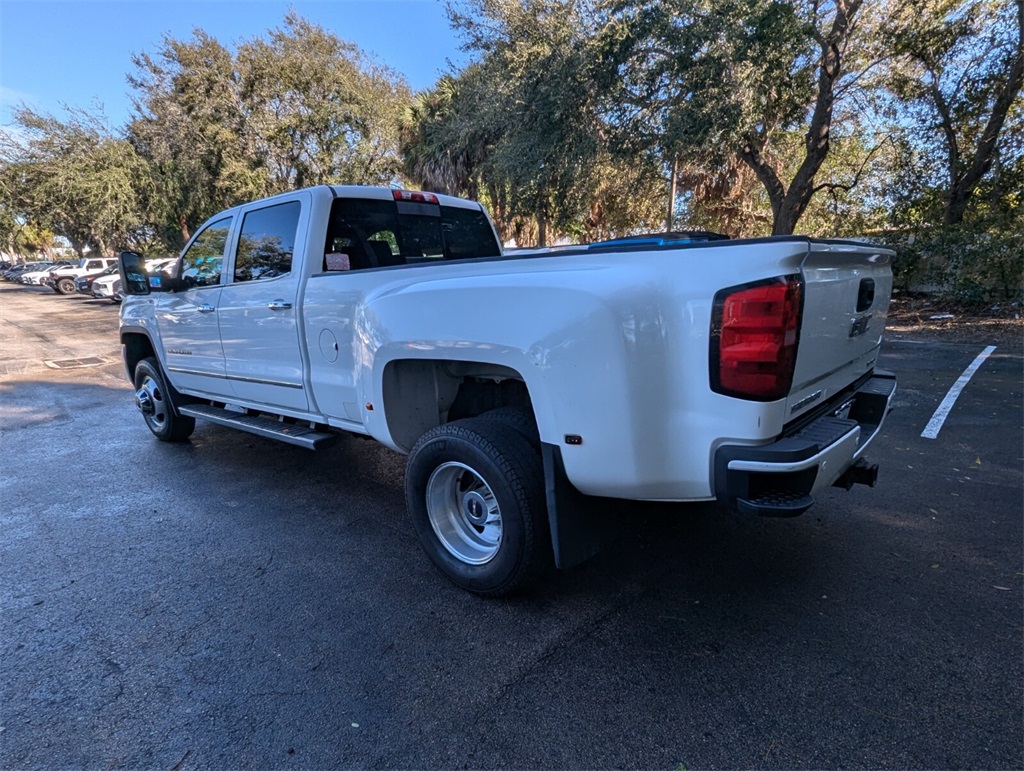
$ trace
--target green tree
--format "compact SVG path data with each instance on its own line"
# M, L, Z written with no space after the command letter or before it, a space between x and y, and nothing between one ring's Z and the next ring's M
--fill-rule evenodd
M549 227L563 230L586 215L603 141L593 67L597 61L593 49L596 18L593 4L584 0L476 0L448 6L451 20L465 35L467 48L481 55L473 82L474 92L467 100L472 106L479 133L494 139L485 164L485 174L498 188L508 188L509 216L536 216L538 242L547 243Z
M87 247L109 255L120 245L135 243L146 236L145 201L149 194L147 166L128 142L110 134L102 117L78 108L69 108L67 120L34 111L24 106L15 111L14 120L20 136L6 134L0 137L0 162L4 167L5 196L23 220L67 238L79 255Z
M217 211L265 195L322 183L387 184L400 168L398 145L399 124L410 97L407 85L392 71L370 61L354 46L289 11L283 27L239 44L237 53L198 28L188 42L166 37L157 53L134 56L135 71L128 78L135 91L135 113L127 131L130 141L150 163L157 192L150 204L167 239L180 245L202 221Z
M619 89L610 90L612 121L626 132L628 142L639 142L658 149L669 166L679 160L684 166L709 171L725 168L736 157L752 170L764 189L772 212L772 233L791 233L821 186L818 177L832 147L838 100L852 92L875 51L872 25L860 23L862 0L783 2L776 0L650 0L630 3L610 0L611 19L602 32L603 51L621 80ZM790 138L800 137L799 154L792 158Z
M17 255L23 257L33 256L42 253L50 253L55 245L53 232L29 220L27 213L20 208L18 198L24 184L20 169L16 166L0 162L0 252L9 255Z
M283 28L271 30L266 39L258 37L239 46L237 61L237 80L248 133L257 154L269 168L272 189L282 191L323 183L386 184L394 179L401 165L398 149L399 125L411 96L407 83L392 70L368 60L358 47L289 11Z
M456 22L479 57L459 73L441 78L433 89L417 95L403 125L402 146L406 176L424 188L482 199L487 205L503 238L520 244L545 243L556 237L591 240L656 227L661 195L656 166L646 156L626 158L610 153L606 127L597 109L590 4L531 2L464 3L450 9Z
M931 158L928 183L938 188L942 222L948 227L963 223L971 199L990 172L1011 169L1020 163L1024 110L1019 97L1024 81L1024 0L916 0L901 7L893 19L892 33L894 53L889 82L896 103L892 108L894 120L901 121L920 138L917 142Z
M479 197L480 169L487 156L490 143L480 132L474 132L462 94L465 82L474 76L471 66L457 78L451 75L443 75L432 89L417 94L409 106L401 124L400 143L404 174L424 189L452 195L465 195L474 199Z
M265 194L270 188L268 171L260 164L247 130L233 56L225 46L198 28L189 42L167 36L154 56L144 52L132 58L136 70L128 76L128 83L135 89L133 117L126 131L130 142L150 164L157 191L150 205L170 242L180 246L200 223L216 211Z

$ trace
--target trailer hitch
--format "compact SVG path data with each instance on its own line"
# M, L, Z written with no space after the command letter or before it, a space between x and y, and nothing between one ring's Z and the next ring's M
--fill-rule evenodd
M832 485L848 490L855 484L862 484L870 487L874 487L877 480L878 472L878 464L870 464L863 458L859 458L856 462L845 471Z

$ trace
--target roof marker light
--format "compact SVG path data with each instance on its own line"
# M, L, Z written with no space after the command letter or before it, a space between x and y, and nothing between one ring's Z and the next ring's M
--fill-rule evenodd
M392 190L393 198L397 201L403 201L434 204L439 204L439 198L434 194L425 192L402 190Z

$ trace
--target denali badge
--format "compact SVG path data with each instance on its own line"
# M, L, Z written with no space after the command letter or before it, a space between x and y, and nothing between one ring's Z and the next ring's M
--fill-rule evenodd
M176 349L168 349L168 353L174 354L185 355L192 355L192 351L188 350Z
M852 324L849 335L850 339L863 334L867 331L870 319L872 318L872 314L867 314L869 315L855 319Z

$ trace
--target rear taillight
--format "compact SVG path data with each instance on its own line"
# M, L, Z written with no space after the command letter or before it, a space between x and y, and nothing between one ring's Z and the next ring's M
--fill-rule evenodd
M788 276L724 289L716 294L712 314L710 357L710 375L712 391L749 400L772 401L786 397L791 389L796 358L802 301L802 283L799 276Z

